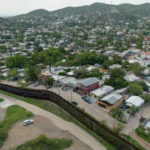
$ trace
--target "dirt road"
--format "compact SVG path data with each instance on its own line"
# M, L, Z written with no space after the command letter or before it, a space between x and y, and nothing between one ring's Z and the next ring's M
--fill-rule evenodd
M69 122L66 121L49 112L42 109L38 107L27 103L16 99L2 94L0 94L0 98L1 97L6 101L10 102L10 101L22 107L23 107L29 111L33 112L36 115L42 116L46 118L47 118L52 121L55 126L62 130L70 132L71 134L78 138L83 142L85 143L94 150L105 150L106 148L90 135L79 127L73 123Z
M73 100L77 102L78 102L78 106L81 108L82 108L88 113L94 117L98 120L100 121L104 120L106 121L108 126L112 128L113 128L114 124L116 123L116 119L113 118L113 117L106 113L106 112L103 108L98 106L97 104L93 103L94 104L89 104L82 99L80 95L72 91L73 90L65 91L61 90L61 88L53 88L55 87L48 89L49 90L52 91L61 96L68 101L71 102L71 100ZM45 89L48 90L45 87L46 86L39 85L41 86L35 87L32 85L31 84L28 88L34 89L38 89L41 90ZM18 86L16 82L4 81L2 83L14 86Z
M125 126L122 132L125 134L130 134L130 132L131 132L137 128L140 124L139 120L141 117L142 112L144 114L142 115L146 118L149 118L150 114L150 104L146 104L148 105L142 106L144 107L140 109L135 115L136 116L131 116L127 124L125 124Z
M147 142L143 139L138 136L135 132L136 131L132 131L130 134L130 136L134 139L147 150L150 150L150 143Z
M44 134L49 138L61 138L72 139L73 143L67 150L92 150L92 149L82 142L77 138L71 134L67 131L65 131L61 130L54 125L53 122L46 118L39 116L35 116L35 117L31 119L34 119L34 123L28 126L23 126L23 122L22 121L14 125L10 131L9 132L8 138L6 140L1 150L7 150L11 148L14 149L18 146L25 143L27 141L37 138L39 135Z

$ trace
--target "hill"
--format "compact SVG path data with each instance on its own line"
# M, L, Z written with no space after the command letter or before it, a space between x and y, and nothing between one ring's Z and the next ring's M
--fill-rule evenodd
M128 4L124 4L118 5L118 9L119 8L131 14L132 14L145 17L150 16L150 3L144 3L146 4L136 5Z
M44 9L38 9L22 15L16 16L17 18L24 17L30 17L51 16L55 15L62 16L79 15L90 14L94 12L99 12L104 14L109 11L113 9L114 10L115 8L116 12L120 12L121 15L127 15L136 16L145 17L150 16L150 3L141 4L141 5L126 4L116 5L112 5L101 3L95 3L91 5L87 5L78 7L68 7L53 11L49 11Z
M45 15L49 15L49 11L44 9L38 9L33 11L32 11L27 14L27 15L34 16Z

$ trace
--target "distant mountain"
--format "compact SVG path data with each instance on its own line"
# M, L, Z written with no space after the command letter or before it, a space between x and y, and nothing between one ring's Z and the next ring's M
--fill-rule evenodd
M101 3L95 3L91 5L87 5L78 7L68 7L54 11L49 11L44 9L40 9L32 11L26 14L17 16L15 17L26 17L43 16L48 16L57 14L57 15L61 16L65 16L79 14L85 14L92 13L97 11L98 12L105 13L107 10L107 12L112 9L116 9L114 10L121 12L119 13L125 14L137 16L145 17L150 16L150 3L141 4L141 5L126 4L116 5L112 5Z
M38 9L33 11L32 11L28 13L27 14L27 15L34 16L45 15L49 15L50 12L48 10L42 9Z
M131 14L142 16L146 16L144 17L149 16L150 16L150 3L144 3L146 4L136 5L128 4L124 4L118 5L118 9L119 8Z
M12 18L15 19L13 18L18 19L23 18L34 17L45 16L49 16L50 14L50 12L48 10L44 9L36 9L38 10L34 10L26 14L22 14L17 16L10 17L8 18Z
M87 6L89 5L77 7L68 7L61 9L51 12L51 13L55 13L61 15L67 15L71 14L69 15L76 14L86 14L92 12L98 11L102 12L107 10L108 9L110 5L109 5L102 3L94 3L94 4Z

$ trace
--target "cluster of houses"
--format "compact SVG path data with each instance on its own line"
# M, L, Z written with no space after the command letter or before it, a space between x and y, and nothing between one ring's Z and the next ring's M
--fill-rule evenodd
M51 69L47 68L47 70L42 70L44 71L40 74L44 77L43 78L47 77L45 76L49 76L53 77L56 83L60 83L58 84L63 88L67 87L71 89L75 92L83 96L84 95L86 95L90 97L91 101L96 102L99 106L104 108L107 112L109 112L115 109L123 103L124 103L129 107L133 106L137 108L139 108L144 104L144 100L138 96L129 96L127 92L128 90L128 88L124 88L119 90L115 90L112 86L104 85L104 80L99 80L98 78L94 77L92 77L84 79L76 79L75 77L71 76L62 76L58 74L63 71L67 67L58 66L60 67L51 67ZM128 80L133 81L132 76L133 75L130 75ZM87 68L92 68L92 66L91 66ZM70 72L74 72L72 71L70 70Z

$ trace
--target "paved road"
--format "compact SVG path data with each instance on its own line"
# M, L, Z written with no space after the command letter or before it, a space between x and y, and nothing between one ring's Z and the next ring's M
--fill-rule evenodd
M29 111L33 112L35 115L39 115L47 118L51 120L54 124L56 126L62 130L68 131L73 135L80 139L80 140L88 145L94 150L106 150L106 148L90 135L79 127L73 123L66 121L53 114L38 107L27 103L16 99L2 94L0 94L0 98L1 97L6 101L9 103L10 101L22 107L23 107Z

